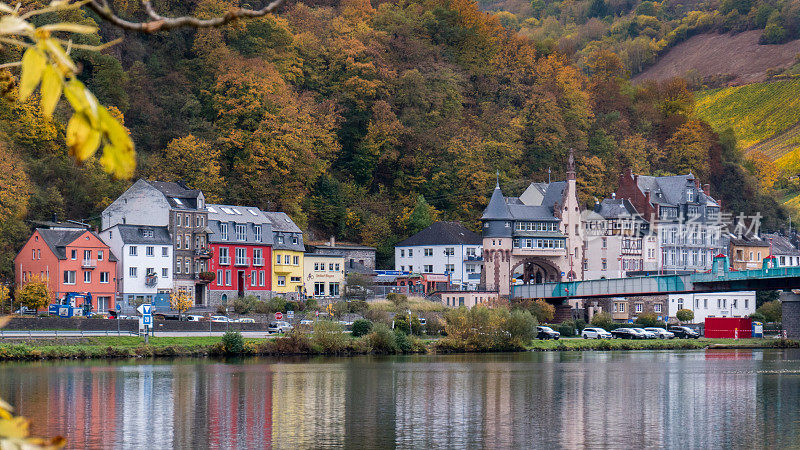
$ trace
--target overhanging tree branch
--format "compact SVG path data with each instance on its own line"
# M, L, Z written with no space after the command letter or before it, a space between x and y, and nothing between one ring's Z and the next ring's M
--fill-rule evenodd
M151 33L185 27L194 28L203 28L218 27L240 18L253 18L265 16L278 8L285 0L274 0L263 8L256 10L235 7L228 10L224 15L209 19L199 19L191 16L165 17L157 13L153 8L150 0L142 0L141 2L147 14L152 20L145 22L132 22L117 16L106 0L92 0L87 3L87 7L93 11L104 20L120 28L138 32Z

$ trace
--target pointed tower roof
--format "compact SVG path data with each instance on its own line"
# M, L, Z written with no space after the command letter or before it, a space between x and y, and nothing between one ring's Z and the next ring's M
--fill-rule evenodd
M508 220L512 219L512 216L506 202L498 182L494 190L489 203L485 209L482 216L481 220Z

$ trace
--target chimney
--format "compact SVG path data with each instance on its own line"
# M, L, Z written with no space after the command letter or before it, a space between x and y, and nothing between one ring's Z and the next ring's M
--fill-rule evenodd
M710 197L710 183L709 185L708 183L703 185L703 191L705 195Z
M646 190L645 191L645 199L648 204L651 204L651 194L649 190L650 189Z
M700 182L698 178L694 178L694 183L696 188L699 189L700 187Z
M335 247L335 237L333 236L331 236L329 242L329 246L331 247Z
M633 177L634 184L638 184L638 176L639 176L638 174L634 174Z

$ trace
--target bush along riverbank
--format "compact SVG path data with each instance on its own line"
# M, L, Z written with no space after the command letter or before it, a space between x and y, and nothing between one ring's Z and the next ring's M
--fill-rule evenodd
M312 328L294 331L284 336L262 339L245 339L239 332L230 332L221 337L152 337L148 346L139 337L97 337L73 339L35 339L0 345L0 360L81 359L153 357L262 356L320 355L341 356L358 355L466 353L485 352L617 350L654 350L720 348L800 348L800 342L787 340L757 339L727 340L723 339L671 340L598 340L568 339L541 341L536 339L536 320L528 310L510 310L503 308L473 308L452 310L445 313L442 335L435 337L421 336L422 328L418 321L395 315L395 330L383 323L373 323L367 320L359 320L353 324L352 333L346 333L338 322L322 320L316 322Z

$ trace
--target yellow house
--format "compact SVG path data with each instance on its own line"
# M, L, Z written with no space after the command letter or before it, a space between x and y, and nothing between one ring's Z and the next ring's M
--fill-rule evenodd
M304 254L305 250L302 232L286 213L278 212L263 212L271 223L273 236L272 259L272 291L279 294L295 294L302 293L304 286L303 278L304 272Z
M345 261L344 256L339 255L312 253L305 254L305 261L304 265L305 269L304 279L306 292L306 296L317 298L340 298L344 291L345 279Z

